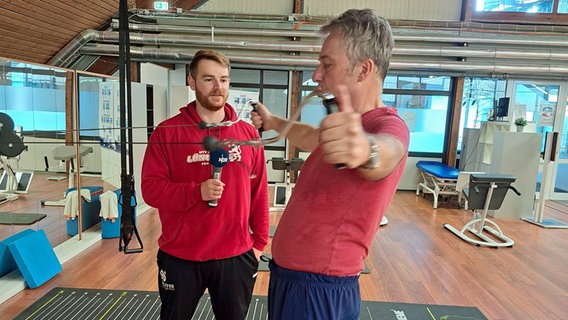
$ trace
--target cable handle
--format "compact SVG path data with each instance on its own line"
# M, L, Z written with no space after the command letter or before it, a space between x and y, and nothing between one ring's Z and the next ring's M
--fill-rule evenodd
M257 107L258 105L256 101L251 101L250 103L252 110L253 111L257 113L258 113L258 109ZM261 126L258 130L260 136L262 136L262 134L264 131L263 126Z
M323 104L325 107L328 115L334 113L339 112L339 108L335 100L334 96L329 94L325 94L323 98ZM335 163L335 167L339 169L342 169L346 167L345 164L341 163L337 163L336 165Z
M288 134L295 122L300 119L301 113L305 105L306 105L316 96L326 100L325 97L332 97L329 94L316 91L313 91L303 99L298 107L289 119L280 133L272 138L244 140L231 139L227 139L220 141L217 140L212 137L206 139L212 140L207 142L208 146L218 148L224 148L230 145L232 145L260 147L277 142ZM230 126L237 121L226 121L219 123L202 123L198 126L203 129L207 128L211 128L219 126ZM335 99L328 101L329 110L334 112L338 111L337 105L333 106ZM249 100L247 103L256 105L256 101Z

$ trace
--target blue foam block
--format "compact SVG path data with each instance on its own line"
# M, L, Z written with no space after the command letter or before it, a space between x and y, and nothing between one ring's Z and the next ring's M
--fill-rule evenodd
M19 239L9 244L9 249L15 261L27 284L32 289L38 287L49 280L62 270L62 267L52 248L46 235L43 230L39 230L26 235Z
M5 239L0 242L0 277L1 277L17 269L17 265L9 250L8 245L13 242L35 231L31 229L24 229L24 230Z

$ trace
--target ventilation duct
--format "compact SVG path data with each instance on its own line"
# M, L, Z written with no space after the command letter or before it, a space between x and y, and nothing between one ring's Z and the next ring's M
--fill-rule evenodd
M488 32L484 30L436 29L393 27L396 44L391 62L391 71L443 72L463 74L474 74L503 77L518 76L528 77L567 78L568 42L565 35L545 33ZM264 30L249 21L233 20L199 20L183 18L153 19L132 19L143 23L130 23L131 55L134 61L161 63L189 63L194 53L201 48L215 48L227 54L233 63L278 68L298 69L315 67L318 63L317 56L321 47L318 32L314 30L293 30L300 24L274 23ZM82 56L118 56L118 23L114 21L109 31L88 30L81 33L50 61L53 66L70 67Z

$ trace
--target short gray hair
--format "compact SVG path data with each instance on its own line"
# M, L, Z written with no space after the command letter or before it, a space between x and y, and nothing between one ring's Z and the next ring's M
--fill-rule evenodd
M370 9L351 9L346 11L336 18L332 20L327 24L321 27L320 34L327 35L334 31L339 31L343 38L346 48L346 54L353 67L356 63L365 59L372 59L378 67L377 73L384 82L390 64L390 60L394 44L394 39L390 25L386 19L377 15Z

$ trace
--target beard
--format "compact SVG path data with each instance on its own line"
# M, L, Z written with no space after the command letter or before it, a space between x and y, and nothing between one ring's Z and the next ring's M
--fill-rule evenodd
M224 93L221 91L207 93L201 92L203 91L196 90L196 99L202 107L210 111L218 111L223 108L228 98L228 93Z

